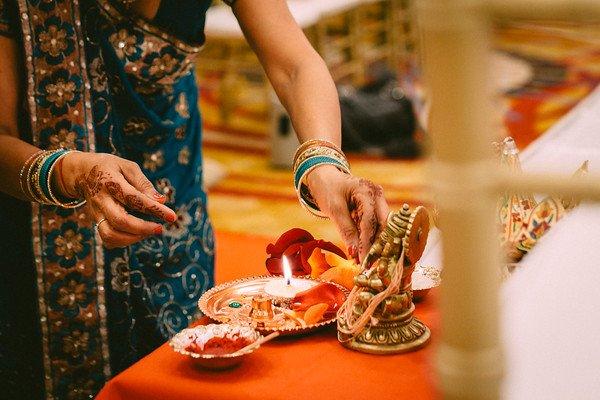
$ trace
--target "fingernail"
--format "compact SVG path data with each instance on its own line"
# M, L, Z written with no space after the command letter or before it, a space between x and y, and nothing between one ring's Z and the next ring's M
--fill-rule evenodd
M157 235L161 235L163 232L163 227L160 225L158 226L154 229L154 234Z
M162 199L166 197L162 194L156 191L153 194L153 196L157 199Z
M174 214L170 215L167 219L168 222L172 222L171 223L176 221L177 220L177 216Z

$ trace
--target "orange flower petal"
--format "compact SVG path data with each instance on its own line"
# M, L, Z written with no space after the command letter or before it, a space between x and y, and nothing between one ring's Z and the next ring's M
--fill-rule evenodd
M335 267L354 268L356 265L353 259L347 259L343 258L336 254L329 252L328 252L324 254L325 262L332 267Z
M336 283L343 286L349 290L351 290L354 286L354 277L359 274L360 270L359 266L355 264L351 266L346 265L333 267L323 273L320 277L322 280Z
M319 248L315 248L312 253L308 260L311 267L311 277L318 278L323 272L327 271L331 267L326 260L326 256L325 256L323 251Z
M309 325L315 324L321 321L326 311L328 310L329 306L327 303L318 303L308 308L304 314L304 320L308 326Z

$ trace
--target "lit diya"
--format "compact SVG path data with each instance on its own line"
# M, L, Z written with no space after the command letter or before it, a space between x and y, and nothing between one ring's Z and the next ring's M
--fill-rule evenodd
M283 276L281 279L272 280L267 283L264 289L266 294L275 298L288 299L292 299L299 293L309 289L317 283L303 279L296 279L293 277L291 267L286 256L282 256Z

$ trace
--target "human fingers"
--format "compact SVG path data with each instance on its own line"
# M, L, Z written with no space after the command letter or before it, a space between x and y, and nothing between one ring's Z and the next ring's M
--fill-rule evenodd
M387 220L390 212L389 206L384 196L383 190L381 186L375 184L375 204L376 214L378 222L379 227L378 228L378 233L380 233L382 229L384 229L387 224Z
M102 211L102 213L114 229L121 232L144 237L152 235L157 235L162 234L163 228L160 224L144 220L127 213L122 204L116 202L114 198L108 195L106 195L97 200Z
M121 160L120 164L121 172L128 183L140 192L147 196L147 197L160 203L165 203L166 198L163 194L159 193L149 179L145 176L137 163L127 160Z
M371 192L358 189L351 197L351 215L354 223L358 231L358 250L359 260L362 261L367 254L373 242L379 227L378 220L376 214L376 206L375 199Z
M134 235L129 233L121 232L113 228L107 218L104 221L100 219L97 225L98 232L102 240L102 244L109 249L121 247L125 247L140 241L144 239L144 236L138 235Z
M104 183L107 192L127 209L130 210L150 215L167 222L173 222L178 218L173 210L156 200L152 199L138 190L122 177L111 178Z
M348 250L349 255L358 262L359 233L349 211L347 203L342 200L337 201L333 200L328 208L328 215L335 225Z

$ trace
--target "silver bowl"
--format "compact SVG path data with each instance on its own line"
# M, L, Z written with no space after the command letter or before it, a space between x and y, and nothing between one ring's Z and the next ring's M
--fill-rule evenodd
M431 289L440 285L441 283L441 270L432 266L417 265L413 271L412 280L413 299L417 302L423 300Z
M246 350L222 355L208 354L202 354L186 350L186 347L193 341L193 337L200 334L201 335L209 334L213 337L221 337L228 332L237 331L248 337L253 343L262 337L259 332L250 327L243 327L226 324L210 324L208 325L202 325L191 328L186 328L175 335L168 343L174 351L191 359L199 366L209 369L218 370L222 370L232 368L240 364L244 358L256 350L260 345Z

